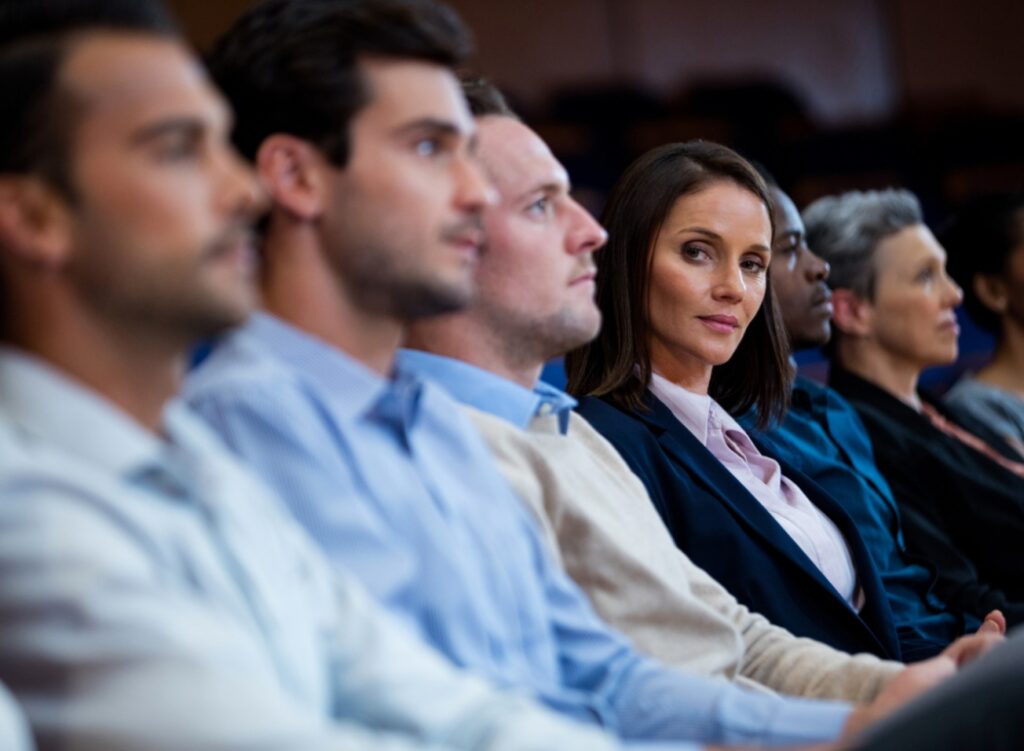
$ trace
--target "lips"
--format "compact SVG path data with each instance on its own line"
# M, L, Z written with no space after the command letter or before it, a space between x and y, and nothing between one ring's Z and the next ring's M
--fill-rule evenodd
M711 315L698 317L704 324L714 331L721 333L730 333L739 328L739 322L734 316L722 314L723 315Z
M247 228L238 228L228 232L225 236L212 245L207 254L208 258L217 262L228 261L249 267L254 263L256 255L256 245L254 233Z
M461 232L452 234L445 238L449 243L463 247L475 249L478 253L484 244L484 235L482 231L472 231L468 230Z
M570 281L569 286L576 286L576 285L594 281L596 278L596 269L588 269L587 271L574 278Z

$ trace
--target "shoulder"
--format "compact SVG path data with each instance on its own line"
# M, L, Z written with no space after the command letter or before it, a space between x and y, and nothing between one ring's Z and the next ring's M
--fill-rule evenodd
M613 437L621 436L628 436L639 438L650 433L650 429L642 419L636 414L599 397L588 396L581 399L576 411L596 430L614 443Z
M529 433L502 418L471 406L463 404L459 408L475 429L491 448L494 452L505 455L519 455L532 457L537 451Z
M302 381L300 372L288 363L237 333L217 344L207 358L187 375L182 394L183 398L191 405L196 405L217 402L247 401L257 396L269 393L279 394L298 389Z
M977 417L1024 418L1024 400L1004 390L984 384L971 377L965 377L956 383L943 397L943 405L956 412L977 413Z

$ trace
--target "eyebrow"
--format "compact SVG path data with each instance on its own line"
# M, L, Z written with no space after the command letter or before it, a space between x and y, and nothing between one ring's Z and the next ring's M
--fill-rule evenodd
M413 133L419 131L425 131L454 136L464 135L465 131L458 127L452 122L447 120L431 117L427 117L406 123L397 127L394 132L398 135ZM475 138L476 134L474 132L469 138Z
M165 119L143 127L132 135L131 139L132 143L140 145L153 141L170 134L176 134L184 132L191 136L197 136L207 129L207 124L198 118L189 116L182 116Z
M568 183L564 183L560 181L550 181L535 186L523 192L518 196L517 200L521 200L536 194L552 195L561 193L564 190L566 194L571 193L571 187Z

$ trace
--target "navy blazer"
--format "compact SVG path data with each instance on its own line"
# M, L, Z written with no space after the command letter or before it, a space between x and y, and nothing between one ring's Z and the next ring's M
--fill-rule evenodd
M743 604L799 636L812 638L849 653L868 652L885 658L901 660L901 650L893 618L879 575L852 520L833 499L803 474L780 461L781 470L835 523L847 542L866 603L859 616L762 505L746 489L673 415L669 408L648 392L645 397L650 412L628 412L598 397L583 398L577 410L614 446L644 483L658 511L680 549L730 591Z

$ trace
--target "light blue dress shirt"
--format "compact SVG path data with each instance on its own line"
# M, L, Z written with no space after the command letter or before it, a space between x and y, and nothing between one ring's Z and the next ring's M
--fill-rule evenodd
M105 400L30 357L0 348L0 678L19 696L42 750L111 751L300 751L463 749L510 751L514 749L620 748L614 739L557 717L524 698L497 691L453 667L380 608L355 580L330 565L265 487L229 457L216 437L179 405L167 408L161 440Z
M268 479L335 562L356 572L375 595L420 628L422 634L453 660L506 685L525 690L571 716L602 725L629 739L669 739L731 743L788 743L836 738L849 711L848 705L751 694L723 680L684 675L642 656L594 615L584 595L547 556L533 519L501 478L483 442L450 395L399 366L391 379L382 378L341 352L269 316L262 315L220 344L194 375L186 391L189 400L240 455Z
M33 746L25 719L15 701L6 688L0 685L0 748L4 751L32 751Z

